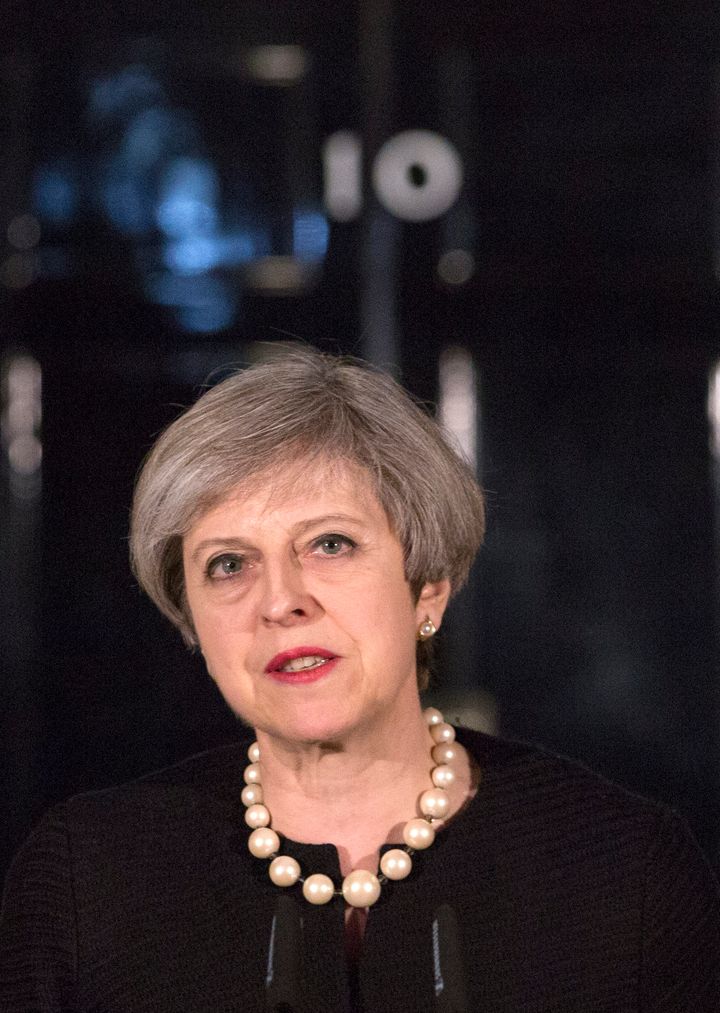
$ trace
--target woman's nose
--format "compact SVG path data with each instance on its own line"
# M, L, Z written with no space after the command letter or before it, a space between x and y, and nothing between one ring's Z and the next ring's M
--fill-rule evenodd
M262 581L262 595L260 603L260 611L263 622L270 624L291 625L305 619L313 618L319 610L320 606L307 588L303 572L299 563L293 559L266 561Z

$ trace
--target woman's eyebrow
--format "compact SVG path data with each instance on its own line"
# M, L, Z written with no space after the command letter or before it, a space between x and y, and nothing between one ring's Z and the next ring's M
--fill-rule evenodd
M248 550L254 547L251 543L236 536L216 536L201 541L192 552L190 558L194 563L209 549L217 547L233 550ZM306 531L314 527L337 523L346 524L363 525L363 519L349 514L334 513L311 518L298 522L292 529L294 535L301 535Z
M190 559L194 562L209 549L213 547L222 547L227 549L242 550L248 550L251 546L247 542L239 538L231 536L227 537L218 536L201 541L192 552Z
M311 518L300 522L293 526L294 529L299 535L314 527L337 523L344 524L349 523L362 526L365 523L362 518L356 517L352 515L340 513L333 513Z

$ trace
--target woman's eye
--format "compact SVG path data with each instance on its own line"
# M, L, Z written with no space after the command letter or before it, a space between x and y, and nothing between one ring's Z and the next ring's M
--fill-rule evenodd
M218 579L222 580L230 578L240 573L243 567L243 561L242 557L232 554L224 554L214 558L208 563L207 570L208 576L214 579Z
M332 534L323 536L314 543L314 547L320 550L322 554L330 556L338 555L346 552L355 547L355 543L345 536Z

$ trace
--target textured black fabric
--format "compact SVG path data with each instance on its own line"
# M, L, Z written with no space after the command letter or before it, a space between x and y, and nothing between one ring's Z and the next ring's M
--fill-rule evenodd
M359 972L362 1007L367 1013L433 1010L432 915L443 901L454 907L460 926L472 1010L493 1013L716 1013L720 1008L720 909L715 881L682 821L675 814L626 792L573 763L533 748L461 730L458 737L476 757L484 775L475 799L416 860L410 879L387 886L369 915ZM0 1009L4 1012L200 1013L263 1010L268 944L277 889L267 879L266 864L248 855L240 795L245 745L208 752L128 785L72 799L48 813L19 853L7 881L0 934ZM347 1011L350 999L343 950L343 905L312 906L298 898L303 908L304 1013ZM309 871L325 871L340 882L335 848L287 843L283 847Z

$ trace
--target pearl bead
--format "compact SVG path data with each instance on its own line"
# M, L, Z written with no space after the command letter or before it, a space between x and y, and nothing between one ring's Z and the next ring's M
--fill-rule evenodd
M435 743L448 742L453 742L455 739L455 731L452 725L444 722L430 726L430 732Z
M408 876L412 868L412 861L410 857L406 852L399 849L393 849L385 853L380 860L380 867L383 874L390 880L401 880Z
M269 877L277 886L286 887L294 885L300 876L300 867L298 863L294 858L287 856L277 856L271 863L269 867Z
M455 782L455 773L451 767L445 763L434 768L431 773L431 777L434 785L439 788L446 788Z
M261 779L261 771L258 763L251 763L245 768L243 776L246 783L260 783Z
M437 818L441 818L447 815L449 807L449 798L446 792L440 788L429 789L422 793L419 803L420 811L426 816Z
M334 897L334 885L331 879L327 876L323 874L317 873L306 878L303 885L303 894L306 900L315 905L321 905L329 902Z
M435 832L433 828L426 820L420 818L416 818L408 821L403 829L403 837L406 844L410 847L416 850L422 850L427 848L433 843L435 836Z
M258 828L267 827L270 822L270 814L268 809L262 804L252 804L247 809L245 813L245 821L248 826L252 828Z
M375 903L380 895L380 883L374 874L366 870L358 869L346 876L342 885L342 891L345 902L354 907L361 908L368 907Z
M254 804L263 802L263 793L261 785L258 783L250 784L245 786L241 794L242 803L246 806L250 806Z
M429 707L424 710L423 715L427 724L432 726L445 722L442 714L437 708Z
M420 626L418 632L418 638L421 640L426 640L431 638L438 631L432 621L428 617Z
M441 742L434 746L431 751L432 759L438 764L448 764L457 760L460 754L460 748L456 742Z
M259 762L260 758L260 748L258 742L253 742L248 749L247 755L251 762L255 763Z
M267 858L279 849L280 843L277 833L269 827L264 827L253 830L248 839L248 848L255 857L262 858Z

